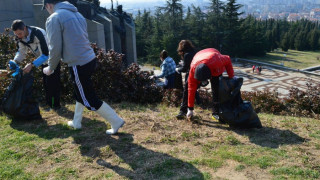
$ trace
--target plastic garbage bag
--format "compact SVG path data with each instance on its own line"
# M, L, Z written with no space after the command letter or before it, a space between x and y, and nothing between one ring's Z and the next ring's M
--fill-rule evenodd
M40 111L38 102L35 101L33 97L33 92L32 87L34 78L31 73L23 74L22 70L18 68L14 68L15 72L12 74L11 83L7 88L2 101L1 107L3 111L14 119L20 120L24 120L41 119Z
M220 77L219 82L220 80L219 87L220 106L219 113L219 117L221 121L227 123L230 127L237 128L262 128L260 120L249 101L242 101L241 94L240 90L243 83L243 78L234 79L230 79L227 77Z

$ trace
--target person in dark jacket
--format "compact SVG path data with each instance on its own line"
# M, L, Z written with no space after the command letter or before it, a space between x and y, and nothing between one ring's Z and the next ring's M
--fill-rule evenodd
M16 37L17 42L18 50L13 60L17 64L21 63L26 57L28 50L37 58L31 63L28 63L23 69L23 73L29 73L33 67L39 68L41 65L42 69L48 66L47 63L49 53L47 44L46 31L38 27L26 26L22 20L14 20L11 27ZM50 108L55 109L55 110L60 108L60 93L61 89L60 82L60 63L59 63L54 73L49 76L43 75L43 86L45 90L46 96L46 105Z
M188 104L188 79L190 67L190 65L194 56L196 53L195 48L190 40L181 40L179 43L178 48L177 50L182 59L179 64L177 68L176 67L176 72L181 73L183 72L186 73L185 77L185 81L183 91L183 97L182 102L180 107L180 111L178 115L176 117L179 119L181 119L185 117L187 113L188 107L187 102Z

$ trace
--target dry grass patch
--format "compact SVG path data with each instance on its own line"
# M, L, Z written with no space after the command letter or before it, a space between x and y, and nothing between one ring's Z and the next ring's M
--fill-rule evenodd
M241 130L233 129L210 120L210 111L196 109L196 122L174 119L178 109L161 105L140 105L129 103L111 104L120 116L127 122L118 135L107 136L104 131L111 126L94 112L85 111L82 130L74 130L65 124L73 117L73 105L68 105L57 112L52 111L48 112L42 111L44 120L28 122L14 122L4 116L0 116L0 144L0 179L7 179L287 179L316 179L320 178L319 154L320 142L319 121L314 119L277 116L265 114L258 114L265 127L261 129Z

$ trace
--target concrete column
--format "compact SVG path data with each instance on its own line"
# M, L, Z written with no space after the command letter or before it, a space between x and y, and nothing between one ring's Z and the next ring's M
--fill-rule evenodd
M120 27L120 23L119 18L111 15L110 18L112 22L113 26L112 28L113 30L113 34L114 50L117 52L122 53L121 46L121 41L120 34L117 32L115 27Z
M105 37L104 28L103 24L97 23L99 22L87 20L88 33L89 37L89 41L98 45L98 47L105 49L106 48L105 41Z
M136 43L135 27L136 26L125 23L126 33L126 43L127 61L127 65L129 65L133 63L137 63Z
M31 25L35 23L34 19L33 10L33 4L32 0L1 0L0 11L0 32L3 32L5 28L10 28L13 20L19 19L23 20L26 24Z
M97 14L96 20L100 23L103 24L104 28L105 44L106 50L113 49L114 49L114 45L113 32L113 24L112 22L108 17L103 14Z
M105 42L104 29L103 25L97 22L93 21L87 20L87 25L88 29L87 29L89 37L89 41L95 43L101 48L105 48ZM49 16L49 13L45 10L42 11L42 4L37 4L33 5L35 21L36 23L32 25L45 29L45 26L46 20Z
M42 10L42 4L34 4L33 6L34 14L35 24L32 26L35 26L45 29L45 26L46 20L49 16L49 12L48 14L47 10Z

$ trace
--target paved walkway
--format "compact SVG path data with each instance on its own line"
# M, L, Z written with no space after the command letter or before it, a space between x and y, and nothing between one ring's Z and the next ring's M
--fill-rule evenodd
M244 91L262 91L266 90L273 91L277 91L279 94L279 96L287 96L292 86L304 91L307 90L307 84L308 80L312 79L314 83L320 83L320 77L318 77L297 72L288 71L276 69L269 67L263 67L261 74L256 73L252 73L252 67L248 67L247 65L239 64L234 64L235 75L244 78L244 83L241 90Z
M277 91L280 97L287 96L292 86L304 91L307 90L307 85L308 79L312 79L314 83L319 84L320 82L320 77L305 74L297 72L283 70L272 68L273 67L262 66L262 71L259 75L255 70L255 73L252 73L252 66L245 63L233 63L235 74L236 76L244 78L244 83L240 91L262 91L266 90L273 91ZM142 70L152 70L147 68L142 67ZM156 70L154 74L158 74L161 72ZM209 84L205 89L211 89ZM227 76L226 72L224 75Z

